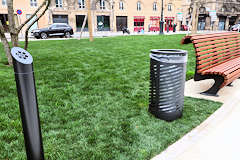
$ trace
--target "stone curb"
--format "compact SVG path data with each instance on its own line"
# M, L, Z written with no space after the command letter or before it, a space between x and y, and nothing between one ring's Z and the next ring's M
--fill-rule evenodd
M154 160L175 160L179 158L184 153L194 144L201 141L201 139L208 135L225 119L229 116L230 116L234 109L235 108L236 108L239 101L240 89L238 92L237 89L240 85L239 85L237 86L236 86L234 94L231 95L232 98L225 101L223 105L209 117L203 122L198 126L178 140L178 141L171 145L165 150L158 155L151 159ZM209 99L206 95L203 99ZM240 80L236 80L239 84L240 84ZM200 98L198 97L193 97L196 98ZM225 96L224 95L220 95L223 96ZM224 90L223 93L224 94Z

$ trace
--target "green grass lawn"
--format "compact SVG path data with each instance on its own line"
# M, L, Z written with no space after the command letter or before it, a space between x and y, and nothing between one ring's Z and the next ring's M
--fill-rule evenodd
M190 98L186 97L184 108L183 117L170 123L157 119L148 113L149 71L149 53L150 49L166 48L181 49L189 50L188 78L192 76L194 72L195 62L192 45L180 45L180 40L182 35L172 36L128 36L96 39L92 44L85 39L80 41L76 40L56 41L38 41L30 42L29 47L29 51L33 56L37 91L45 155L45 158L51 160L98 160L136 160L149 159L158 154L185 134L198 125L218 108L222 104L209 101ZM6 160L9 159L13 160L26 159L17 97L13 69L4 65L5 60L2 47L0 47L0 137L0 159Z

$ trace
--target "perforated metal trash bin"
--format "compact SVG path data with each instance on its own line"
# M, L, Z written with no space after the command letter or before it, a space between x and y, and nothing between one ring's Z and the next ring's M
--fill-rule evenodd
M176 119L182 116L182 112L184 103L184 89L186 73L187 51L182 50L170 49L160 49L158 50L151 50L150 59L150 90L149 97L149 112L156 116L156 117L167 121L171 121Z

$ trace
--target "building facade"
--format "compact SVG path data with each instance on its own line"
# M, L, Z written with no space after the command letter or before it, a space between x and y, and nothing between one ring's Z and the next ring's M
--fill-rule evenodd
M197 2L198 26L198 30L229 30L232 25L239 23L240 19L240 0L219 0L215 1L207 0L201 0ZM183 7L184 13L184 19L182 23L187 24L191 22L191 17L193 9L193 2L195 1L186 0L184 3Z
M123 26L129 28L130 32L146 31L145 32L151 31L155 32L159 31L159 23L161 15L162 5L162 0L91 0L91 8L93 28L94 31L120 31ZM205 0L200 0L198 3L198 30L227 30L232 25L237 23L240 18L240 0L219 0L215 1ZM31 29L41 28L46 27L53 23L67 23L72 26L75 32L80 31L85 17L87 14L86 0L52 0L49 9L41 19L37 23L33 25ZM184 29L183 27L191 22L191 16L193 8L193 1L189 0L163 0L163 10L164 30L173 30L174 24L177 24L177 30ZM32 15L37 8L44 0L14 0L14 5L15 13L18 9L22 11L21 15L15 15L17 25L19 25ZM0 19L7 30L8 21L6 0L0 0ZM213 19L210 15L210 11L216 11L216 17ZM84 29L85 31L89 30L87 24Z
M128 27L131 32L148 31L159 31L159 22L161 14L161 0L91 0L91 7L93 27L94 31L120 31L122 27ZM52 0L50 7L46 13L37 23L33 25L31 29L40 28L46 27L53 23L67 23L72 26L75 32L80 30L84 20L85 15L87 15L87 11L86 0ZM173 28L173 24L178 24L177 17L177 13L182 12L182 0L170 0L166 1L164 0L163 9L164 7L163 13L165 24L165 31L168 25L170 32ZM15 11L22 10L22 15L15 15L16 20L18 25L23 22L29 17L30 17L37 8L44 0L14 0L14 7ZM6 28L8 24L6 0L1 0L0 7L0 19ZM88 30L87 24L84 29L85 31Z
M161 0L91 0L91 6L93 21L93 27L94 31L120 31L122 27L127 27L131 32L148 31L159 31L159 22L161 14ZM62 22L70 24L74 29L74 31L79 31L83 23L84 18L87 12L86 0L56 0L52 4L50 8L50 13L49 17L53 17L52 18L51 22ZM181 0L168 0L170 1L164 1L164 20L169 24L170 31L173 29L173 24L177 22L176 18L176 14L181 8ZM87 31L87 25L85 29ZM165 8L168 8L167 11Z

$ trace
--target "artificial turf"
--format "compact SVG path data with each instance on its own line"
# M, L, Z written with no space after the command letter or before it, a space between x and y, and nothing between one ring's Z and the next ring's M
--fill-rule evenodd
M195 62L192 45L180 45L180 40L183 35L175 35L173 36L128 36L108 38L99 38L91 43L86 39L81 40L35 41L30 42L28 51L33 55L35 75L39 107L44 146L45 158L51 160L132 160L136 160L149 159L158 154L171 144L198 125L216 110L221 104L215 102L185 97L185 101L183 117L170 123L157 119L148 113L149 71L149 53L150 49L166 48L170 49L184 49L189 51L188 74L188 80L194 72ZM13 160L26 159L22 130L14 77L13 69L5 65L6 59L4 56L2 47L0 47L0 155L0 159L6 160L9 159Z

